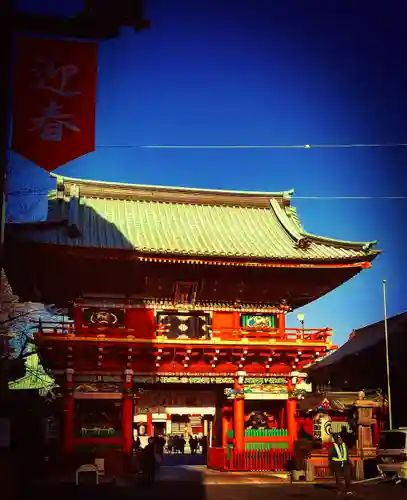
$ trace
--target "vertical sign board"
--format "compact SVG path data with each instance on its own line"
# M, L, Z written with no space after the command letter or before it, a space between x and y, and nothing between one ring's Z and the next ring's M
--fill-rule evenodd
M95 150L95 119L97 68L97 44L92 42L81 42L49 38L21 36L16 39L15 73L13 89L12 118L12 150L49 172L70 161Z

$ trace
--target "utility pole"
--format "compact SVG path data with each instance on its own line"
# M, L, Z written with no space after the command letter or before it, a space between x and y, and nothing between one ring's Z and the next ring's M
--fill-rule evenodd
M12 78L11 72L13 48L13 38L16 33L23 32L49 36L97 40L104 40L117 37L122 26L132 26L137 32L150 27L150 22L144 19L142 0L85 0L84 11L73 17L67 18L55 16L16 12L13 0L2 0L0 8L0 51L3 73L0 83L0 225L0 271L4 266L4 240L6 175L9 159L10 106L11 102Z
M389 420L389 430L393 430L392 406L391 391L390 363L389 347L388 330L387 304L387 281L383 279L382 283L383 291L383 302L384 322L385 344L386 371L387 381L388 412Z
M3 8L0 11L0 55L3 66L3 75L0 84L0 225L0 271L4 266L4 236L5 214L5 179L9 155L8 148L10 117L11 79L12 47L12 42L13 36L10 24L12 16L12 0L5 0Z

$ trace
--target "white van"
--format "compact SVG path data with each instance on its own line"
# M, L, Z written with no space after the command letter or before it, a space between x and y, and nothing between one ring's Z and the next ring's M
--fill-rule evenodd
M380 435L378 450L378 468L383 474L390 475L397 475L400 480L407 480L407 428L400 428L395 430L383 431Z

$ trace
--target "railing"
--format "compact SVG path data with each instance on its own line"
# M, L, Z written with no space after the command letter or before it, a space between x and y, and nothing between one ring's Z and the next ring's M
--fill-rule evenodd
M240 329L226 329L217 329L212 331L212 339L215 338L221 343L223 341L232 341L237 343L246 344L252 342L261 342L280 343L301 341L302 344L313 343L318 343L325 344L332 333L331 329L326 328L320 329L285 328L283 332L278 329L252 329L248 328ZM183 342L192 344L205 342L211 340L211 338L194 338L166 339L165 335L168 331L161 325L156 325L154 329L151 333L151 337L141 337L137 328L114 327L110 326L102 327L75 327L73 323L40 322L38 326L38 332L46 335L55 336L64 335L87 336L96 336L134 337L141 341L151 342L155 339L162 341L163 339L169 342L182 340Z
M224 471L224 470L235 471L252 471L261 472L268 471L281 472L287 470L288 461L293 458L293 453L286 449L275 448L262 451L256 451L246 450L243 452L237 452L231 447L228 452L225 448L209 448L208 453L208 467L214 469Z
M244 433L245 437L288 437L288 429L279 429L247 429ZM228 437L233 439L234 435L234 430L228 430Z
M244 435L248 437L288 437L288 430L286 429L249 429L245 431Z
M293 458L292 452L286 449L281 449L275 448L263 451L251 451L247 450L243 452L237 452L232 448L230 451L228 470L235 471L272 471L279 472L287 470L288 461Z
M288 431L285 429L250 429L245 431L244 435L245 451L266 451L276 449L288 449ZM228 430L228 443L233 445L234 432L233 430Z
M77 336L95 336L105 335L121 337L132 336L137 336L137 330L123 327L101 326L97 327L93 326L85 327L76 327L73 322L62 324L64 323L46 322L39 322L38 331L39 333L52 336L74 335Z
M223 329L213 329L212 335L218 337L222 340L247 341L264 341L283 342L300 340L304 342L326 342L327 338L332 336L332 329L326 328L303 328L286 328L283 330L276 328L251 328L229 329L225 328Z

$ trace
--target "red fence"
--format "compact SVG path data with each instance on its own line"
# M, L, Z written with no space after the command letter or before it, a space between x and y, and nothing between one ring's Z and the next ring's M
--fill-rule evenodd
M283 471L287 470L287 462L292 458L292 454L289 450L276 448L262 451L251 451L237 452L231 448L228 470L245 471Z
M207 464L208 468L223 471L228 469L226 457L226 450L223 448L217 448L211 447L208 451L208 455Z
M287 461L293 458L293 454L289 450L276 448L260 451L251 451L247 450L243 452L237 452L233 449L230 449L229 459L227 459L227 451L223 448L210 448L208 455L208 467L219 470L240 471L287 471Z

